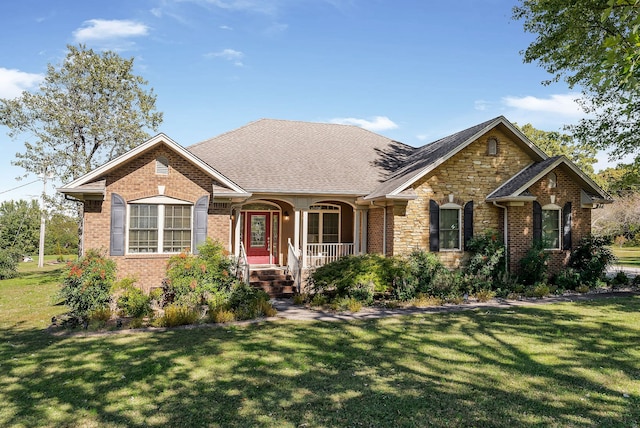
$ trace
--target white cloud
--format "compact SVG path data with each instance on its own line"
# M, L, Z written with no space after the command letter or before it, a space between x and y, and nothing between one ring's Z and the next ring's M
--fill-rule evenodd
M22 92L35 87L44 79L44 75L38 74L28 73L13 69L8 69L0 67L0 98L15 98L21 95Z
M586 114L577 102L581 95L574 93L568 94L560 94L552 95L548 98L540 98L532 96L518 97L504 97L503 102L506 106L527 111L540 112L571 117L581 117Z
M233 29L232 27L225 25L221 25L219 28L223 30L225 30L232 31Z
M231 49L225 49L218 52L213 52L203 55L208 58L221 58L234 63L234 65L241 67L243 66L241 59L245 56L242 52Z
M83 42L101 40L118 39L131 37L146 36L149 31L149 27L142 23L129 20L111 20L94 19L83 22L83 27L78 29L73 32L74 38L76 42Z
M480 111L486 111L490 104L488 101L482 100L477 100L475 101L474 102L474 109Z
M330 120L330 123L338 124L353 125L375 132L389 130L398 128L398 125L391 120L385 116L376 116L372 120L353 118L335 118Z

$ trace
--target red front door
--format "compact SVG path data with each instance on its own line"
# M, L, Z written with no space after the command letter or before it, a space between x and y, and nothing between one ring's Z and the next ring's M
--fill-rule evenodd
M251 264L269 264L278 263L277 251L278 243L273 241L278 240L277 228L278 214L266 211L264 212L247 212L245 216L246 220L245 229L245 245L248 262Z

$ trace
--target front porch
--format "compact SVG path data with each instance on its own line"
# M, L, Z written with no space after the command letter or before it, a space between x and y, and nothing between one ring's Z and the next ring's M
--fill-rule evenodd
M263 198L249 200L233 207L231 219L233 230L229 245L239 262L243 277L247 282L260 265L269 265L275 267L282 267L296 280L295 288L299 291L303 272L317 268L345 256L365 253L367 246L367 210L357 206L354 202L335 199L314 200L310 198L297 198L290 200Z

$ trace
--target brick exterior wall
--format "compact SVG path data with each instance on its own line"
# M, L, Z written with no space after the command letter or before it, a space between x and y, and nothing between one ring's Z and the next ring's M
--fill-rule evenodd
M383 254L383 238L384 216L384 208L375 208L368 211L367 236L367 253L379 254Z
M109 255L111 195L117 192L126 202L160 195L158 186L165 186L164 196L194 203L202 196L210 196L214 182L212 178L196 167L190 162L164 145L159 145L151 150L129 161L98 180L106 179L106 195L104 201L86 201L84 205L84 249L98 249ZM137 279L137 285L146 291L153 287L160 286L166 270L166 265L170 255L162 254L131 254L123 256L109 256L116 261L118 269L117 278L132 276ZM213 239L218 240L228 249L230 236L230 209L214 209L210 199L207 230L207 235ZM156 159L159 155L166 157L169 162L169 175L156 175Z
M486 196L532 162L528 154L515 143L509 135L495 128L452 157L413 185L418 198L407 203L406 208L393 210L392 251L387 254L407 254L416 249L429 250L429 200L433 199L440 205L449 202L449 195L453 195L453 202L461 206L470 201L474 201L473 226L476 235L490 228L503 233L504 210L484 201ZM543 206L550 203L550 194L556 195L556 204L562 207L566 201L572 201L572 242L575 246L579 239L590 232L590 210L580 208L580 189L573 179L561 169L557 167L557 189L549 189L546 176L529 189L538 198L538 202ZM508 231L511 268L515 269L519 261L530 247L532 240L532 202L522 207L508 206ZM464 261L464 251L440 251L438 255L445 265L451 268L458 268ZM567 261L568 251L551 251L549 273L557 272ZM487 140L493 137L498 139L498 155L487 155ZM381 231L381 225L371 221L372 217L370 210L370 227ZM462 218L461 228L465 222Z
M580 239L588 235L591 230L591 209L581 207L581 189L569 175L561 168L556 168L552 171L556 174L557 184L556 188L549 188L548 176L542 178L528 189L537 198L537 202L543 207L551 203L551 195L555 195L555 205L563 208L566 202L572 202L572 222L571 226L572 238L572 248L576 247ZM519 261L531 246L533 239L533 204L530 202L521 207L509 207L508 211L509 227L510 267L513 272L517 271L519 267ZM548 274L556 273L564 267L568 261L570 250L549 250L550 256L548 264Z

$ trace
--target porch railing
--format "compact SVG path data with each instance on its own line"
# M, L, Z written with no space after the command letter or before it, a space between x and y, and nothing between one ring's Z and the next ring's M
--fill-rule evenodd
M238 278L247 284L249 284L250 280L250 267L247 258L243 243L241 241L239 244L239 254L237 262L236 270L236 274Z
M287 266L288 272L292 277L294 281L294 285L300 294L301 288L302 266L299 251L292 245L290 238L288 241L288 249Z
M354 249L355 247L353 243L337 243L333 244L307 244L307 261L306 265L311 268L320 266L335 261L344 256L354 254Z

